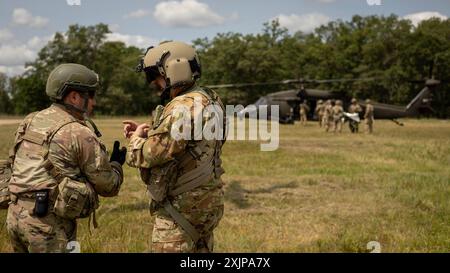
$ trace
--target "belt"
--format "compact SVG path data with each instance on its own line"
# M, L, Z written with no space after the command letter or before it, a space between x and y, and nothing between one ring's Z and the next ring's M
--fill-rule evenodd
M26 192L24 193L18 193L20 194L10 193L10 195L11 203L15 204L19 204L20 203L23 205L29 205L30 203L34 206L36 198L36 192ZM52 197L50 194L49 203L48 201L49 207L50 207L54 205L54 200L50 197Z
M16 195L14 194L10 194L11 204L20 205L18 206L23 207L29 209L30 209L34 208L35 202L35 198L28 198L21 196Z
M24 200L35 200L36 196L36 192L27 192L23 193L15 194L17 193L11 193L11 200L14 201L19 199Z

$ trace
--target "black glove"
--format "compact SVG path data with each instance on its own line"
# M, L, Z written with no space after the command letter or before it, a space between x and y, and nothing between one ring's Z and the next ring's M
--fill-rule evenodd
M122 165L125 163L126 155L127 150L125 149L127 148L123 147L120 149L120 142L115 140L113 150L110 158L110 162L115 161Z

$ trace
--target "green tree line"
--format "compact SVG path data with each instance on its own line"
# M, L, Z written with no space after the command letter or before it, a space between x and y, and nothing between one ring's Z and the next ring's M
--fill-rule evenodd
M414 27L411 21L392 16L355 16L349 21L337 20L322 26L307 34L300 32L291 34L276 21L265 23L261 33L247 35L232 32L217 34L213 39L201 38L192 41L199 53L203 72L201 84L205 85L226 83L265 82L302 78L311 79L346 79L376 77L377 81L306 86L344 92L362 99L369 98L381 102L405 105L423 88L423 84L413 84L410 80L423 79L431 75L438 79L448 79L450 74L450 20L429 19ZM104 115L137 115L148 114L160 102L156 91L146 84L145 77L133 70L146 50L128 46L121 42L106 41L106 35L110 32L107 25L100 24L93 26L71 25L65 34L59 33L39 52L35 61L26 65L30 68L23 74L9 79L4 75L0 75L0 113L23 114L46 107L50 102L45 95L46 78L51 70L59 64L69 62L80 63L94 70L100 75L101 87L99 91L97 113ZM264 86L262 87L218 90L226 104L248 104L254 102L260 95L297 86ZM434 91L432 105L435 110L434 116L444 118L450 115L449 83L443 83Z

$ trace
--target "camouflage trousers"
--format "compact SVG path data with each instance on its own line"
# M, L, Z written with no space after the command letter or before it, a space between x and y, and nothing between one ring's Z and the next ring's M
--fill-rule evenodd
M307 115L303 113L301 113L300 116L300 121L302 125L306 125L307 123Z
M342 122L340 118L334 118L333 121L333 131L336 133L337 132L341 133L342 131Z
M371 119L365 119L365 132L371 134L373 133L373 120Z
M318 119L319 127L322 128L324 124L324 123L323 119L324 120L323 116L324 116L323 114L319 114L318 117Z
M196 245L188 234L164 211L159 211L156 213L155 222L152 235L152 252L163 253L204 253L213 252L214 240L213 230L217 227L223 215L224 207L220 205L220 207L211 208L207 210L189 213L191 214L182 213L186 218L196 229L202 237Z
M176 221L161 207L152 213L155 217L155 223L153 227L152 242L152 252L202 253L203 252L212 252L214 247L214 238L213 231L219 224L224 212L223 198L223 190L219 188L213 190L200 188L180 195L171 200L172 204L195 228L201 237L197 245Z
M331 122L329 117L325 115L324 115L322 119L322 124L324 127L326 132L328 132L331 126Z
M23 253L61 253L66 252L67 243L76 239L76 222L61 218L50 212L44 217L39 218L32 215L34 204L34 200L30 199L20 199L15 203L10 204L7 217L7 229L14 252Z

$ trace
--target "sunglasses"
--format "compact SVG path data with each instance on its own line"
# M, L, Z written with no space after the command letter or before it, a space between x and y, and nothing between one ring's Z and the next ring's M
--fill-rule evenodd
M149 84L153 82L160 74L156 66L151 66L153 67L148 67L144 69L145 75L146 75L146 79Z

